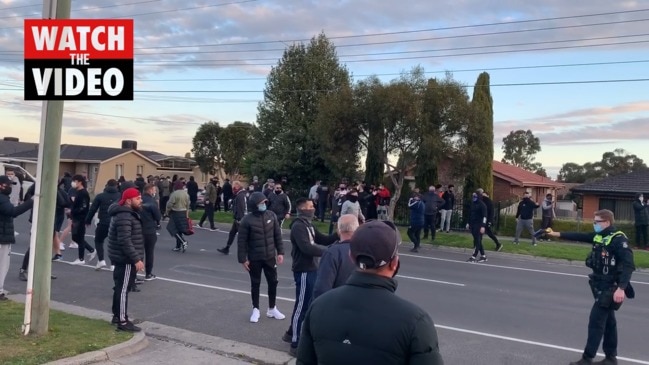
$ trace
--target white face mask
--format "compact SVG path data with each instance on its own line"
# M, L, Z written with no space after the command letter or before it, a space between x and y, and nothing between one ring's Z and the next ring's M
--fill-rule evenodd
M75 181L71 182L71 186L72 188L76 188L77 187L77 183L78 182Z

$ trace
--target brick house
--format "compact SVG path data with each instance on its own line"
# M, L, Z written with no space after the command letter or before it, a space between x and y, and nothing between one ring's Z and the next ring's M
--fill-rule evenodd
M600 209L608 209L614 212L617 221L634 221L634 215L632 204L637 193L644 193L645 196L649 196L649 170L640 171L601 179L574 187L570 190L575 194L582 196L582 209L584 218L592 218L592 213Z

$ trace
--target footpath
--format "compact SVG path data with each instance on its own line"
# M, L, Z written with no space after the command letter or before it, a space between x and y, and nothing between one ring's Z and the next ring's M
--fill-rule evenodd
M157 364L228 365L244 365L248 364L263 365L293 365L297 361L288 353L185 330L152 322L145 321L137 325L144 331L135 334L131 340L102 350L85 353L74 357L63 359L48 363L47 365L75 365L98 364L127 365ZM53 301L51 305L51 309L89 318L106 320L108 325L112 314ZM25 295L8 295L11 300L24 303Z

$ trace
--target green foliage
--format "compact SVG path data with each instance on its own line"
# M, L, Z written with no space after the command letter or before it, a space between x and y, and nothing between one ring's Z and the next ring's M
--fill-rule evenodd
M466 138L465 162L467 174L463 191L463 202L471 202L471 195L476 189L481 188L493 197L493 184L492 165L494 152L493 149L493 101L490 92L490 82L488 73L482 72L479 76L474 88L473 97L471 103L474 114L467 126L465 134Z
M192 152L194 156L194 159L203 173L214 175L219 168L223 167L223 154L220 140L220 136L223 129L219 124L220 123L210 121L201 125L198 129L192 141L193 145Z
M224 161L224 169L226 174L232 176L239 176L244 165L244 158L251 145L253 128L252 124L236 121L223 129L222 128L219 138L222 153L222 157Z
M536 154L541 151L541 147L539 138L534 136L531 130L518 130L509 132L509 135L503 138L503 142L502 149L504 153L504 157L501 161L504 163L516 166L532 172L541 171L542 168L540 163L536 163L534 162Z
M296 44L289 46L285 51L281 60L272 69L268 77L264 94L264 100L258 105L257 126L253 134L254 145L248 157L251 161L247 164L248 176L257 175L264 178L286 176L290 185L294 187L308 187L317 179L327 180L334 174L322 154L322 143L316 121L323 101L327 97L343 92L350 87L349 71L339 63L334 46L323 33L312 39L308 45Z
M589 162L582 165L571 162L565 163L560 170L558 177L560 181L568 183L582 183L596 179L639 171L647 169L647 166L642 159L638 158L636 154L629 154L624 149L618 148L611 152L606 152L602 155L602 159L597 162Z

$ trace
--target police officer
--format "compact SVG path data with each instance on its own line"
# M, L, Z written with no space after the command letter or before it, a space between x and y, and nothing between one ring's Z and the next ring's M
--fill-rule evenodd
M573 365L580 365L591 364L608 365L617 364L617 327L615 313L620 307L626 297L633 298L634 292L630 282L632 273L635 269L632 250L629 246L629 241L625 234L614 227L614 214L609 210L600 210L594 213L594 233L570 233L548 232L549 236L575 241L588 242L593 244L592 251L586 260L586 266L592 269L593 273L589 275L589 282L595 301L591 310L588 327L588 338L582 357L579 361L569 363ZM603 337L603 350L606 358L598 362L593 361Z

